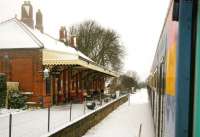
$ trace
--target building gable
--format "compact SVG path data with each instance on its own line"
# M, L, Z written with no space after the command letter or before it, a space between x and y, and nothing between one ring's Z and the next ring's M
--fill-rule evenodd
M7 21L1 23L0 26L0 49L11 49L28 48L40 48L42 45L33 35L29 34L28 30L21 24L20 24L18 20L14 18Z

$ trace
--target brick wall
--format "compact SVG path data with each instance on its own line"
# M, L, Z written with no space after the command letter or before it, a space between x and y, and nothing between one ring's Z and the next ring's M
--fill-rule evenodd
M42 77L42 69L43 71L42 64L42 53L40 49L13 49L11 50L0 50L0 73L6 73L7 77L8 77L8 81L19 82L20 84L20 89L24 91L27 91L34 92L35 99L36 98L40 96L44 96L45 94L44 85L44 81Z

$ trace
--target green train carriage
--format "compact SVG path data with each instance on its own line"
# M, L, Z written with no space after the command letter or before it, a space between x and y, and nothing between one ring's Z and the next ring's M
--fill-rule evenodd
M155 127L156 137L200 137L200 0L172 0L170 4L169 10L166 19L160 38L152 67L151 69L151 73L148 79L148 88L149 98L151 102L152 112Z

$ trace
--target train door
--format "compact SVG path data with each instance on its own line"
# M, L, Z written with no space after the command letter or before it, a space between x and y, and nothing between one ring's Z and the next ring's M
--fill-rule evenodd
M154 72L153 86L153 97L154 95L153 103L153 114L154 126L157 127L155 125L156 121L155 123L156 115L156 75Z
M159 87L160 83L159 85L160 81L160 67L158 67L156 73L156 99L155 97L156 101L156 113L155 117L156 127L156 137L159 137L160 125L159 121L160 123L160 88Z
M157 76L158 78L157 85L157 89L158 99L157 97L158 103L158 107L157 122L157 137L161 137L161 127L162 123L161 125L162 121L162 91L161 93L162 85L162 76L163 78L162 74L162 70L163 68L162 63L161 63L158 68L158 72Z
M151 103L152 109L152 114L154 117L154 108L155 96L154 91L152 86L151 88L152 99Z
M163 62L161 63L160 72L160 136L158 137L163 137L164 131L163 132L164 128L164 98L165 84L164 86L165 80L165 63Z
M197 11L197 24L195 32L196 30L196 53L195 62L192 63L195 63L195 77L194 75L195 79L194 84L195 84L194 91L194 109L193 113L194 111L193 130L193 137L199 137L200 135L200 0L198 0L198 4L196 4L198 10Z
M160 137L160 65L157 69L157 81L156 86L157 84L156 88L157 98L156 97L157 103L157 112L156 116L157 114L156 121L156 137Z
M162 62L158 68L157 71L156 78L157 76L156 87L156 99L155 97L156 103L156 107L155 122L156 124L155 123L156 131L156 137L163 137L163 127L164 123L163 125L164 118L163 114L164 108L164 85L165 67L164 63Z
M153 93L154 91L154 104L153 107L154 105L153 111L154 109L153 114L154 124L156 137L157 137L157 72L155 72L154 75L154 86L153 91L154 89Z

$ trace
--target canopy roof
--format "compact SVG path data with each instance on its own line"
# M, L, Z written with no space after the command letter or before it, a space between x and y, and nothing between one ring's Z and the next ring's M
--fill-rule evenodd
M109 70L99 66L92 60L81 52L70 46L66 46L65 44L50 36L42 33L37 30L34 30L30 28L22 22L16 18L14 18L1 23L0 24L0 50L3 49L42 49L43 59L42 58L43 65L79 65L86 68L101 72L107 74L111 76L119 76L116 72Z

